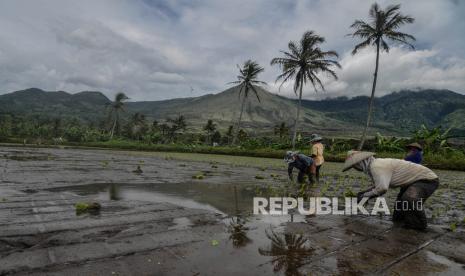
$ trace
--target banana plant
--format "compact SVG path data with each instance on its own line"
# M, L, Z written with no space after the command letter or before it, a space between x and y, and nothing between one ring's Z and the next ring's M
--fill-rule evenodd
M402 151L403 149L401 145L402 140L401 138L389 137L384 136L377 132L376 137L376 141L377 141L376 145L376 149L379 151L390 151L388 152L397 151Z
M449 128L443 131L441 126L432 128L431 129L427 127L423 124L420 129L414 132L414 139L419 142L423 144L424 151L436 152L441 150L450 149L447 142L451 128Z

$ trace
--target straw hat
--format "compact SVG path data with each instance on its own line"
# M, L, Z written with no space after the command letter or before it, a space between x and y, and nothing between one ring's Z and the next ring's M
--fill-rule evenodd
M375 155L375 153L371 152L355 151L353 150L348 152L347 157L344 164L343 168L343 172L344 172L350 169L354 165L370 157Z
M405 147L408 148L413 147L418 149L418 150L422 151L423 149L421 145L415 142L410 144L409 144Z
M312 134L310 138L310 142L312 142L321 141L323 138L317 134Z
M285 155L284 160L285 162L290 163L294 161L292 157L296 155L300 153L297 151L287 151Z

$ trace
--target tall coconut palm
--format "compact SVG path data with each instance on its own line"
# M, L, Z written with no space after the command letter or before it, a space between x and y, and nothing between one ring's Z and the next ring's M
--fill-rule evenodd
M414 18L399 13L400 5L391 5L382 10L377 3L374 3L369 10L369 16L370 20L368 23L361 20L356 20L350 27L355 30L351 35L359 38L363 40L362 42L356 45L352 52L354 56L359 50L368 46L376 46L376 56L375 69L370 100L368 110L366 125L359 145L359 151L363 148L369 126L370 126L373 110L374 98L376 87L379 64L379 58L380 50L388 52L390 48L386 40L407 45L413 49L415 47L408 42L416 40L412 35L396 31L403 25L414 22Z
M297 135L298 123L300 115L301 106L302 92L304 86L309 81L317 92L317 85L323 90L325 89L323 84L318 75L320 73L326 73L335 79L338 77L332 67L341 67L339 63L331 58L337 58L338 54L334 51L322 51L319 45L326 41L324 38L316 34L312 31L306 31L303 35L299 43L292 41L288 44L289 51L281 51L285 57L276 58L272 58L271 65L279 65L283 72L275 81L282 80L280 87L287 81L294 79L294 91L296 95L299 90L299 100L294 125L294 129L292 143L292 148L295 149L295 144Z
M250 91L254 93L260 103L259 96L255 86L258 86L262 84L266 84L265 82L257 80L259 74L264 71L264 68L260 66L256 61L248 60L244 62L242 68L238 66L239 71L239 75L237 77L237 81L230 82L230 84L237 84L239 88L239 98L242 97L241 109L236 129L236 133L233 138L232 144L235 144L240 130L240 127L244 109L245 103Z
M116 94L115 99L110 105L110 114L113 118L113 123L110 134L110 139L112 139L116 128L119 123L120 115L119 117L120 112L124 112L124 101L128 99L130 99L122 92L120 92Z

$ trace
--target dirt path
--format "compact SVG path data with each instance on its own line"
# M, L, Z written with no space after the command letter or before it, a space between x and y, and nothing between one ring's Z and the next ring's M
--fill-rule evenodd
M284 274L288 275L367 274L445 274L456 275L465 273L465 234L460 226L455 232L450 232L441 227L433 225L424 233L394 227L388 218L353 216L279 217L249 216L240 223L233 210L248 210L254 192L250 185L259 183L279 185L285 178L254 179L256 175L283 174L282 170L270 165L265 171L262 164L229 164L205 160L191 161L159 155L106 151L80 150L0 148L0 238L0 275L19 274L32 275L259 275ZM98 202L103 206L98 214L76 215L74 205L78 202ZM204 174L204 179L192 179L199 173ZM141 167L143 173L133 173L137 166ZM237 192L233 186L241 187Z

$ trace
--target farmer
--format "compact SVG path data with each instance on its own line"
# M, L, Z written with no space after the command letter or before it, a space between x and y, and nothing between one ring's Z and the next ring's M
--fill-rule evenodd
M383 195L390 187L394 188L399 187L400 191L397 197L392 218L394 222L403 222L405 227L421 230L427 228L427 222L425 212L423 208L424 201L431 196L433 192L437 189L439 182L438 176L432 171L424 166L403 160L386 158L374 158L375 153L356 151L349 151L344 165L343 172L352 168L365 173L372 179L374 186L367 190L357 193L357 199L359 203L365 196L369 199Z
M298 175L298 179L297 179L299 183L303 183L305 174L306 176L307 174L310 184L314 183L313 177L315 173L315 167L314 162L312 158L298 152L288 151L284 159L288 164L288 174L290 179L293 180L293 175L292 173L294 168L297 168L299 171Z
M417 164L421 164L422 162L422 148L420 144L416 143L412 143L406 146L408 152L404 160L412 162Z
M316 134L312 134L310 139L312 139L310 141L312 145L311 157L312 157L315 163L316 169L316 174L315 172L316 177L316 181L319 182L320 171L321 167L324 162L324 158L323 154L324 150L324 146L321 142L323 138L320 136Z

